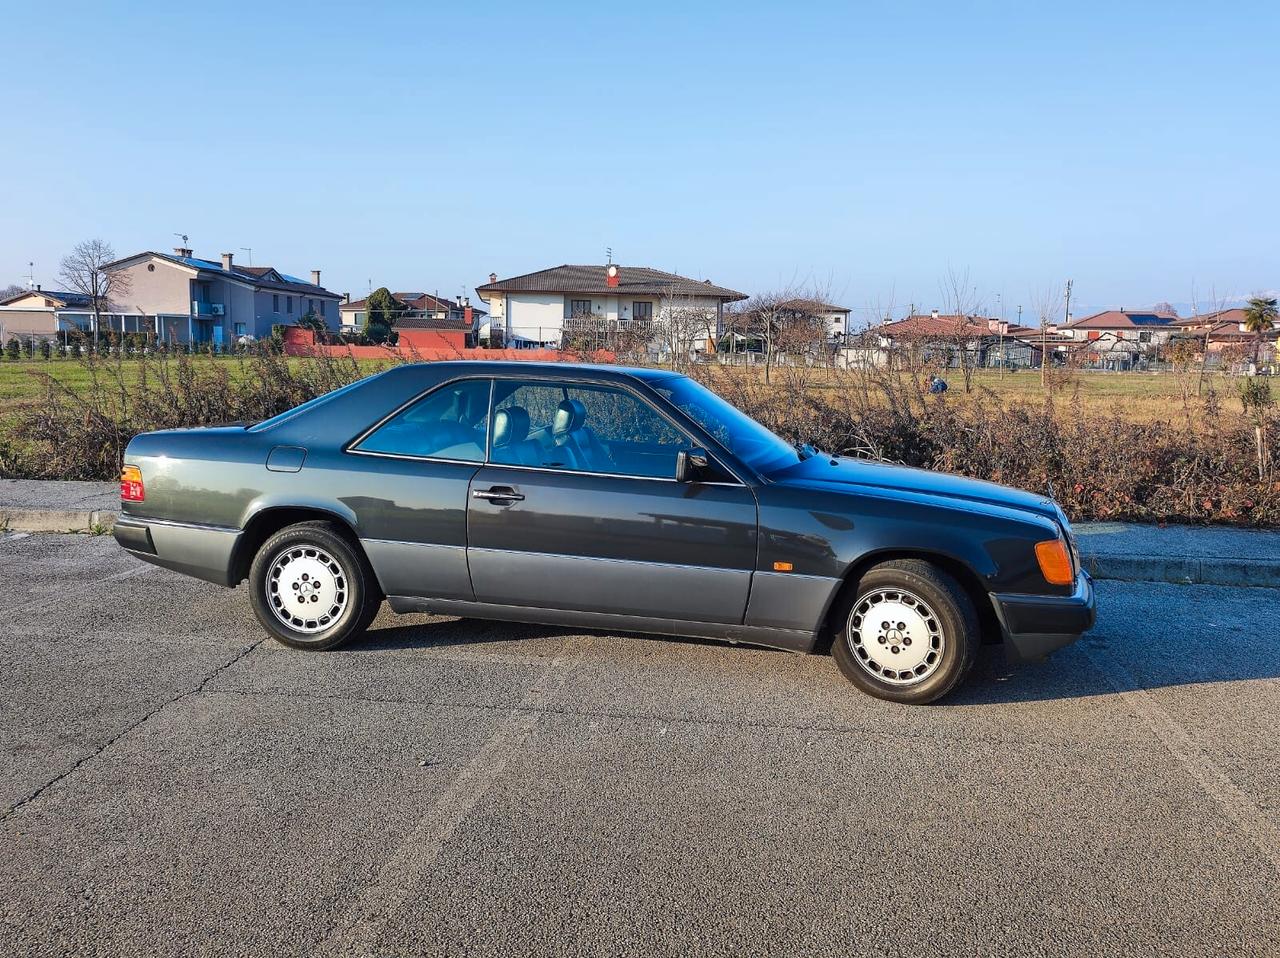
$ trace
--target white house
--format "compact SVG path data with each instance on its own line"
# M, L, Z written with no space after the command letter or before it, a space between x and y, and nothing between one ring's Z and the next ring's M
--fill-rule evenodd
M492 272L488 283L477 287L477 294L489 306L489 316L481 319L480 341L499 339L510 346L561 346L567 322L586 322L597 328L625 328L634 324L654 324L679 311L685 318L692 314L706 317L696 349L710 349L722 326L724 305L748 297L734 290L653 268L609 264L601 265L563 265L501 280Z

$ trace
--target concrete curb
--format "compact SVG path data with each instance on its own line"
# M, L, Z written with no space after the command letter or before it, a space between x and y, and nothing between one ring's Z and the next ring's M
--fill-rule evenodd
M116 512L104 510L63 510L17 509L0 507L0 530L16 532L77 533L91 533L109 530L115 525Z
M1081 557L1084 566L1094 578L1119 580L1250 587L1280 588L1280 561L1272 560L1211 557L1120 555L1089 555Z

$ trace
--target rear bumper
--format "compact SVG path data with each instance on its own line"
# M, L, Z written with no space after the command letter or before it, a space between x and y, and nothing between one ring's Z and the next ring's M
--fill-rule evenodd
M225 586L236 585L231 580L232 563L241 532L237 529L121 515L114 524L113 535L118 543L136 557L153 564Z
M1043 596L1016 594L997 594L993 596L994 607L1000 622L1006 648L1011 658L1021 661L1038 661L1057 649L1073 643L1085 632L1092 628L1096 620L1096 602L1091 578L1083 570L1078 577L1075 590L1071 596Z

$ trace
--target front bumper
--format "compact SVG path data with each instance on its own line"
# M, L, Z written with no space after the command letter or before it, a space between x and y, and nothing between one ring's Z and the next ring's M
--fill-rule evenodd
M224 586L235 585L230 581L233 558L241 532L237 529L125 515L117 519L113 532L116 541L139 559Z
M1096 604L1092 579L1082 570L1078 576L1075 590L1071 596L1045 596L1018 594L995 594L993 602L1010 658L1024 662L1041 660L1054 651L1072 643L1094 626L1096 619Z

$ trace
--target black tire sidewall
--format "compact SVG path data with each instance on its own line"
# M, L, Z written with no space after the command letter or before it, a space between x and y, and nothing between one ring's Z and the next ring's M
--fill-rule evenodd
M261 625L278 641L293 648L319 651L335 648L359 633L367 623L370 594L366 564L345 538L329 529L325 523L293 525L271 536L258 551L251 566L249 578L252 608ZM305 546L321 548L339 562L347 580L349 596L347 604L338 620L326 629L316 633L303 633L290 629L275 616L266 595L266 580L269 570L282 551Z
M956 582L945 573L930 567L927 576L898 566L874 567L865 574L840 607L832 625L834 634L832 652L841 671L850 682L868 694L881 699L907 704L926 704L944 696L956 686L972 666L980 638L971 602ZM861 665L850 645L848 632L850 613L867 593L886 587L903 589L915 594L933 610L942 628L944 645L941 665L929 678L918 684L905 686L895 685L876 678Z

